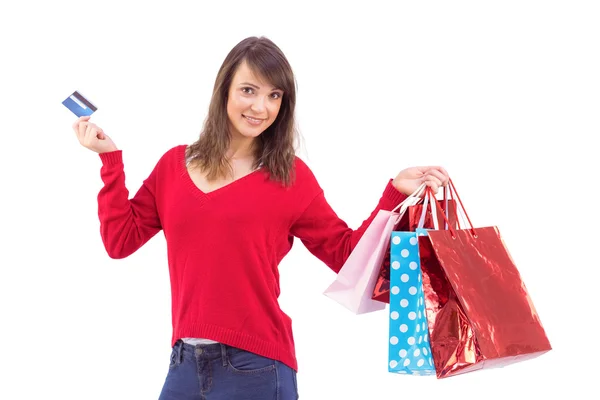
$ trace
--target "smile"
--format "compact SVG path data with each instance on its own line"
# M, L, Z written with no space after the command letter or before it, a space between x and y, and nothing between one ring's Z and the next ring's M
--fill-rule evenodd
M242 114L245 119L252 125L254 125L256 126L261 124L264 120L262 119L258 119L249 117Z

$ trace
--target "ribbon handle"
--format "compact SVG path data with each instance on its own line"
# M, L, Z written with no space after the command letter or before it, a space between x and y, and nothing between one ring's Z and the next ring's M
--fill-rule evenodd
M397 222L401 218L409 207L417 204L421 201L421 197L425 189L426 185L423 183L410 195L399 204L390 211L393 212L398 212Z
M439 230L439 225L437 217L436 207L432 203L438 203L430 187L427 187L420 217L417 227L419 229L424 227L425 219L430 202L431 204L431 209L433 224L435 230Z
M473 237L477 238L474 228L470 219L467 213L463 203L456 189L452 179L450 179L448 184L450 192L450 195L455 194L458 201L459 207L456 208L458 213L462 212L462 213L468 222ZM455 232L450 226L447 216L444 214L445 223L451 233L452 237L455 238ZM443 212L436 200L436 205L439 210ZM426 189L433 194L430 188ZM458 228L460 229L460 223Z

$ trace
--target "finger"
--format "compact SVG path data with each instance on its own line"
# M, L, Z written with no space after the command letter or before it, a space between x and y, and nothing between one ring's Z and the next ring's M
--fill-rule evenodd
M438 193L439 189L440 186L435 182L433 181L427 181L425 182L428 187L431 188L432 191L434 195Z
M433 181L441 187L444 181L444 176L439 173L439 171L433 172L435 171L431 170L430 171L424 174L420 181L425 183L429 181Z
M426 174L426 176L432 176L438 179L439 181L440 186L446 186L448 182L448 178L444 173L437 169L430 169Z
M94 124L91 124L91 128L90 132L91 140L97 139L104 140L105 136L103 131L102 128L101 128Z
M90 120L91 116L81 116L83 117L79 117L74 123L73 126L75 126L79 124L80 123L84 122L88 122Z
M424 166L418 168L425 174L426 174L432 171L436 171L442 174L443 178L436 174L436 176L440 177L442 182L444 182L444 186L449 180L449 175L448 173L443 167L439 166Z
M94 124L88 124L85 134L85 138L84 140L86 144L90 146L95 142L97 135L97 126Z
M87 122L82 122L78 124L78 125L76 133L80 142L83 143L83 141L85 137L85 132L87 128Z
M80 140L84 140L85 139L85 135L88 128L88 127L91 123L87 121L81 121L79 124L78 132Z
M82 122L86 122L90 120L91 116L82 116L78 118L75 122L75 124Z
M95 124L89 124L90 129L89 133L92 138L103 139L104 137L104 133L102 129Z
M91 117L89 116L83 116L79 118L73 123L72 127L78 138L80 137L80 135L81 131L79 130L82 123L85 124L88 122Z
M438 191L441 186L442 186L442 182L436 177L432 175L427 175L425 178L425 184L431 188L436 195Z
M442 167L440 166L420 166L422 167L417 167L425 173L431 170L436 170L440 172L445 175L448 175L447 171Z
M445 178L446 184L449 180L450 179L449 174L446 169L440 166L437 166L436 169L437 170L442 173Z
M433 168L436 168L433 166L418 166L417 168L420 172L424 174L426 173Z

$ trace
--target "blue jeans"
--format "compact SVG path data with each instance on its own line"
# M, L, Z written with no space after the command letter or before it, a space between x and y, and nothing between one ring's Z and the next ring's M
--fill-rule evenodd
M294 370L281 362L267 358L236 348L222 344L196 345L190 345L178 339L172 350L169 370L159 400L298 400L296 374Z

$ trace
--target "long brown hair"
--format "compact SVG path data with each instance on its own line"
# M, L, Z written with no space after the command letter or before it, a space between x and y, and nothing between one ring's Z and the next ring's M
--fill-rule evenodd
M233 172L230 163L225 156L230 144L230 134L227 110L228 95L231 83L237 69L244 60L253 72L284 92L279 112L273 124L256 138L254 169L261 166L269 172L271 179L278 181L287 186L294 180L294 161L297 136L294 114L296 99L296 84L292 68L282 51L270 40L264 37L249 37L238 43L228 54L218 72L207 117L200 138L186 149L186 158L206 172L208 181L229 176Z

